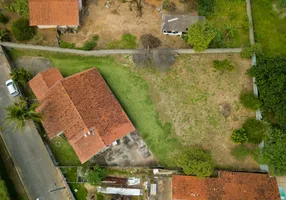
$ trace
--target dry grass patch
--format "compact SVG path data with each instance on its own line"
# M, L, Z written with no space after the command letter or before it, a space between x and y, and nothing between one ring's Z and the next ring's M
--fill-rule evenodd
M210 151L215 161L217 166L239 169L254 169L258 168L258 164L250 157L243 161L238 161L231 155L231 151L236 145L229 140L233 129L239 128L248 117L254 117L256 113L247 111L239 102L239 96L242 90L251 90L252 86L252 82L246 73L251 64L249 60L241 59L239 54L233 55L223 55L181 55L177 57L175 65L170 72L166 73L155 72L150 69L138 70L149 84L151 87L151 97L156 106L160 118L163 122L170 122L173 126L174 131L180 138L182 143L187 146L198 145ZM216 71L213 67L213 60L222 60L229 59L234 66L234 70L224 72Z

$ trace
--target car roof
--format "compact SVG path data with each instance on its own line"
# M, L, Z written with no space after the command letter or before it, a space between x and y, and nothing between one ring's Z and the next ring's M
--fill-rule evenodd
M13 80L11 79L10 79L6 81L6 86L7 84L12 82L13 84Z

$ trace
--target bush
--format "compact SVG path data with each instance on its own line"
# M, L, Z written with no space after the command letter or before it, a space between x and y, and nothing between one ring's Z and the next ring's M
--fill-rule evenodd
M246 121L243 125L243 127L247 133L248 138L248 142L250 143L257 144L261 143L264 137L266 136L268 127L262 122L254 118L250 118L246 120Z
M18 41L22 41L31 39L34 35L35 31L34 28L29 26L29 20L24 18L21 18L17 20L12 24L12 33L14 36Z
M163 9L169 12L173 12L176 11L176 6L174 2L169 2L168 0L164 0L163 5Z
M262 103L261 102L258 98L259 97L254 96L254 94L250 92L242 92L240 95L240 101L241 103L244 107L255 111L256 110L261 107Z
M242 144L248 141L248 136L246 130L243 128L239 128L241 129L237 129L232 132L232 134L231 138L233 142L237 143Z
M206 152L202 149L196 148L192 148L188 150L179 155L176 159L176 162L177 166L183 168L184 173L188 175L196 175L200 177L210 176L213 173L214 169L214 165L210 154Z
M3 180L2 181L0 177L0 199L3 200L10 200L9 194L5 183Z
M253 55L255 52L256 56L260 56L264 54L263 53L262 46L258 43L256 43L256 44L248 46L243 49L241 53L241 57L244 58L252 58Z
M97 44L95 41L86 41L83 46L82 49L86 51L89 51L95 48Z
M214 60L213 63L213 67L217 70L224 72L225 71L231 71L235 68L234 67L228 59L226 59L221 61L219 60Z
M27 85L28 81L32 79L32 77L33 77L31 73L24 68L22 67L23 68L14 69L10 74L11 77L14 82L19 86L19 85L23 87L25 87Z
M97 193L96 198L96 200L104 200L104 196L100 193Z
M215 0L198 0L198 12L200 16L206 16L206 17L211 15L213 12L215 4Z
M9 18L4 15L4 14L0 12L0 23L6 24L9 20Z
M277 3L278 7L282 8L286 8L286 0L277 0Z
M92 167L95 169L89 171L88 173L87 180L91 185L99 185L103 179L107 176L108 173L106 168L102 168L96 165L96 166Z
M8 8L10 11L14 11L20 13L22 17L27 18L29 17L29 13L28 0L13 0L13 4L12 2L8 7Z
M8 30L0 30L0 41L6 42L4 41L10 41L10 38Z
M34 45L40 45L44 43L45 41L45 37L42 35L38 34L34 36L32 42Z
M259 58L257 61L257 66L250 68L249 73L252 76L256 78L256 83L259 89L259 98L262 103L262 109L266 111L272 111L275 115L275 119L278 124L286 129L286 86L285 88L286 82L286 57L277 57L275 58Z
M199 22L193 25L191 25L188 31L188 45L189 43L192 47L193 45L194 50L200 52L208 48L208 46L212 40L213 40L216 35L216 32L213 26L208 23L204 21L205 22Z
M96 34L92 37L92 41L96 41L95 42L99 40L99 36L100 35Z
M66 42L62 40L60 40L59 44L60 48L65 48L74 49L76 45L74 44L76 43L72 43Z
M151 49L159 47L161 44L161 43L160 39L150 34L144 34L146 35L142 35L140 39L142 44L144 48L149 48Z
M238 160L245 160L248 155L249 155L250 151L243 145L240 145L236 147L232 150L231 154Z
M286 131L278 128L277 127L273 127L269 136L265 139L264 143L264 147L262 151L260 151L260 157L263 165L264 164L268 164L269 168L270 168L271 174L278 176L285 176L286 174L286 161L285 163L286 157L286 147L285 143L286 139Z

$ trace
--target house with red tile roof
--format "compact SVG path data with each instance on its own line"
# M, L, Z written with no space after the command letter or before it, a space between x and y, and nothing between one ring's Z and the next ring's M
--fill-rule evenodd
M40 28L50 28L65 27L76 28L80 25L79 18L79 13L82 8L82 0L29 0L29 20L30 26L37 26Z
M214 178L209 177L207 178L202 178L193 176L179 175L173 175L172 180L172 199L175 200L280 200L280 196L277 182L275 178L267 176L269 174L254 173L238 172L234 172L220 171L218 177Z
M71 76L64 78L57 68L52 68L36 75L33 79L28 82L30 86L39 101L40 105L36 111L42 113L44 117L43 124L50 139L58 136L64 134L78 156L81 163L84 163L98 153L108 148L115 141L126 136L135 130L135 128L97 69L93 68Z

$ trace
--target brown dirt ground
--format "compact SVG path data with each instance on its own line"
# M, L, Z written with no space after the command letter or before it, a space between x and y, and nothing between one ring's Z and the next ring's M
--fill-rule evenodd
M181 55L176 58L176 62L172 69L167 73L160 73L150 69L137 69L149 84L151 91L151 97L156 106L160 119L164 122L170 122L173 126L174 131L179 137L184 145L198 145L210 151L218 167L241 169L258 169L258 164L249 156L245 161L237 161L231 154L231 150L236 146L230 139L231 134L234 129L239 128L248 117L254 117L256 113L246 110L239 102L239 96L242 90L252 90L252 80L246 73L247 69L251 66L251 60L241 59L239 54L228 55L226 54L213 54L211 55ZM224 73L216 72L212 66L214 60L221 60L228 58L236 66L233 71Z
M124 3L120 0L110 0L110 8L105 8L106 0L90 0L87 5L88 9L87 15L82 18L82 25L77 34L68 33L62 36L62 40L69 42L73 42L80 46L85 41L91 38L93 34L98 34L100 39L99 39L97 48L105 48L107 44L112 41L120 39L122 34L128 32L134 35L139 39L141 35L150 33L157 37L159 37L162 42L162 46L167 46L175 48L179 48L186 47L186 44L179 37L175 36L166 36L161 33L161 14L158 10L162 1L160 0L148 0L143 3L143 14L141 18L137 16L137 11L134 3L133 7L133 11L130 11L129 2Z

